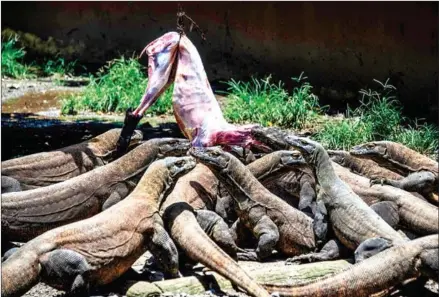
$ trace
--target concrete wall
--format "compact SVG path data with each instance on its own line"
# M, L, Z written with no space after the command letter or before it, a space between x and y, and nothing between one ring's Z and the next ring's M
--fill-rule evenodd
M392 84L397 86L408 112L437 117L438 88L437 84L438 54L438 2L182 2L185 10L202 28L207 30L207 41L203 42L195 32L188 34L200 52L210 80L233 78L245 78L251 75L273 73L277 78L288 79L304 70L312 84L340 89L350 89L355 92L371 84L373 78L383 81L390 76ZM43 38L50 37L80 45L79 59L86 62L101 63L127 51L141 51L146 44L168 31L175 30L177 2L2 2L2 26L35 34Z

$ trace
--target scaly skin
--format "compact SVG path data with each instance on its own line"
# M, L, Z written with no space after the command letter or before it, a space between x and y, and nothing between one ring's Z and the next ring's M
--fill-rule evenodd
M429 276L428 270L430 266L438 265L438 234L420 238L388 249L361 262L356 264L344 271L334 275L303 286L292 287L267 284L263 285L271 292L278 292L280 296L297 297L312 297L316 296L323 297L366 297L397 285L408 279L420 276L422 274Z
M140 116L154 103L162 92L168 88L170 83L174 81L173 100L173 109L176 120L183 134L191 141L193 146L234 145L247 146L259 144L250 137L250 130L254 125L237 126L227 123L211 88L198 51L186 35L175 32L169 32L149 44L145 49L149 57L148 68L148 75L149 79L145 94L133 115Z
M218 179L226 185L227 189L236 202L240 223L250 229L259 241L258 247L256 251L260 259L269 255L274 247L280 251L287 255L297 255L301 253L313 250L316 246L313 228L313 220L303 213L295 209L279 198L274 195L261 185L244 164L230 154L218 148L196 148L192 147L189 153L212 170ZM302 159L297 159L297 163L305 165Z
M352 250L362 251L366 245L362 244L367 240L375 238L382 238L380 245L377 244L375 251L386 246L387 242L397 244L405 241L404 237L390 226L357 195L353 192L351 188L336 175L332 166L329 156L324 148L320 144L309 139L290 135L279 129L275 128L257 128L251 133L255 138L260 141L275 149L283 149L292 147L299 150L308 162L315 169L315 175L320 186L323 191L322 199L329 213L329 218L333 230L336 236L344 246ZM303 255L302 259L321 259L322 257L318 254ZM296 257L292 260L297 260L300 258Z
M316 198L316 191L315 193L316 181L313 172L309 167L303 167L299 168L296 168L287 172L282 172L269 176L260 182L271 192L293 206L308 213L312 213L312 205Z
M27 190L47 186L61 182L80 175L91 170L109 163L114 159L113 153L116 149L116 145L122 129L112 129L102 134L84 142L49 152L38 153L1 162L2 188L2 193L7 192L3 185L3 181L6 177L15 179L19 182L22 190ZM142 133L136 130L131 139L130 146L138 145L142 139Z
M229 241L229 237L225 234L219 238L214 236L209 238L198 222L199 217L196 212L205 209L213 209L216 203L219 187L219 181L211 171L204 164L198 164L193 170L179 179L171 193L167 197L160 209L163 213L168 213L166 221L172 237L178 246L192 259L199 262L224 276L254 296L264 296L267 294L233 261L234 260L216 245L218 244L230 254L236 253L238 249L234 243ZM263 176L268 175L281 169L290 164L290 159L295 153L291 152L279 151L265 156L249 164L248 167L255 176Z
M360 158L370 158L381 165L397 172L407 177L398 180L387 178L382 179L378 178L371 179L373 184L378 184L378 183L391 185L409 191L416 191L434 203L438 203L439 178L438 169L438 162L435 161L401 144L388 141L377 141L363 144L353 147L349 153Z
M279 150L264 156L250 163L247 167L250 171L261 183L268 190L289 204L309 214L313 213L316 195L315 190L315 179L312 171L309 167L297 166L294 161L297 157L295 151ZM220 194L221 198L217 201L217 207L216 211L222 216L229 219L235 217L237 217L232 215L234 205L233 199L223 185L220 189ZM225 217L223 212L228 212Z
M376 213L344 182L337 176L332 166L329 156L324 148L318 143L309 139L291 135L284 138L284 141L289 145L299 150L310 165L314 168L317 180L325 194L323 200L328 211L331 225L338 239L348 248L354 250L364 241L371 238L380 237L386 239L392 243L397 244L405 241L401 234L399 233L390 226Z
M270 295L251 279L245 271L225 252L213 241L209 237L201 227L197 221L196 214L194 210L195 207L204 208L208 199L210 199L209 195L201 194L206 200L201 199L199 190L204 187L203 192L208 193L209 189L215 193L217 185L216 178L208 173L208 169L198 164L194 170L182 177L185 180L179 180L173 190L166 198L163 204L161 205L160 210L167 225L167 229L177 246L189 257L194 261L199 262L222 275L233 283L237 285L253 296L268 296ZM195 183L201 183L201 186L195 186Z
M371 184L374 184L374 180L382 181L387 180L402 180L404 177L397 173L384 167L382 167L376 162L370 159L360 158L356 157L348 152L344 151L339 151L327 150L328 154L331 158L332 161L344 167L349 168L351 172L364 176L371 179ZM426 199L423 196L416 192L411 192L413 195L422 199Z
M373 160L382 166L389 168L392 170L399 170L403 176L413 172L424 171L429 171L438 175L438 162L435 161L401 144L389 141L376 141L354 146L349 153L360 158L368 158Z
M354 173L364 176L368 178L385 178L397 180L404 178L401 175L384 167L382 167L376 162L372 160L363 158L359 158L352 155L348 152L344 151L339 151L327 150L328 154L333 162L335 162L340 165L348 168Z
M142 253L149 249L160 259L166 258L170 274L177 275L178 264L176 248L163 228L163 222L158 213L158 206L166 190L174 183L176 178L194 167L196 162L190 157L171 157L155 162L149 167L132 193L124 200L118 204L91 218L57 228L47 232L27 243L2 264L2 296L19 296L23 294L36 284L40 278L52 286L68 291L77 284L78 278L86 282L81 286L108 284L129 269ZM65 253L67 251L72 255L71 259L56 258L52 256L56 251ZM51 269L58 269L66 274L49 277ZM77 265L83 268L82 274L75 270ZM62 261L76 266L70 267Z
M141 175L154 160L163 156L172 156L185 154L190 145L188 141L184 139L163 138L149 140L115 161L63 182L49 186L28 191L3 194L1 202L2 208L2 236L12 241L26 241L50 229L69 223L90 217L116 203L128 195L135 186L135 183Z
M388 201L396 204L399 215L400 223L411 231L424 235L438 233L439 229L438 225L439 217L438 207L415 197L410 193L406 191L386 185L382 186L369 186L369 180L366 178L351 172L347 169L332 161L332 166L337 176L351 187L353 191L365 201L369 205L384 201Z
M221 184L209 168L199 162L196 167L191 172L180 178L175 187L173 192L169 196L166 201L172 201L174 193L182 200L186 202L195 210L205 209L214 210L217 203L217 199L220 194ZM264 179L279 174L283 174L297 168L294 165L294 157L297 153L290 151L276 151L265 156L247 165L247 167L254 176L259 179Z

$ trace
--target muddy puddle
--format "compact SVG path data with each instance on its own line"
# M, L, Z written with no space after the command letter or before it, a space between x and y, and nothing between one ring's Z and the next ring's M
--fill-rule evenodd
M36 113L53 109L61 109L61 100L67 96L67 95L75 93L75 91L66 91L50 90L43 92L30 92L18 98L9 100L2 104L2 113Z

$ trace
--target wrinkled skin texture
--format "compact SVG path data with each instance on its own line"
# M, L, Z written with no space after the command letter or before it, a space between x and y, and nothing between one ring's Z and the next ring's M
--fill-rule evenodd
M439 232L438 222L439 218L439 212L438 207L416 197L412 194L406 191L387 185L380 186L376 185L370 186L368 178L352 173L350 170L334 162L330 162L333 168L338 177L351 187L352 190L364 201L370 206L380 202L388 201L396 205L399 216L399 224L411 231L422 235L433 234Z
M149 57L148 68L148 75L149 79L147 88L139 106L133 114L137 116L142 115L169 86L174 81L173 102L173 109L176 120L183 134L191 141L193 146L236 145L245 147L259 144L250 137L250 130L254 125L237 126L227 123L211 88L198 51L186 35L180 35L175 32L170 32L150 43L145 50Z
M310 297L314 296L327 297L348 297L352 296L361 297L367 297L399 284L408 279L422 275L437 277L438 272L438 257L439 239L437 234L423 237L397 246L392 247L356 264L344 271L303 286L292 287L290 286L278 286L269 284L263 285L271 292L278 292L280 296L303 297Z
M240 225L252 231L253 235L258 239L258 246L256 250L257 258L262 259L270 255L274 247L288 255L295 255L315 249L315 241L313 227L313 220L301 212L293 208L285 202L271 193L261 185L244 164L230 154L216 147L208 148L193 148L189 151L197 160L210 168L221 182L225 184L227 189L236 202L239 219L236 228ZM303 159L297 159L298 164L300 161L304 166Z
M2 264L2 296L21 296L38 282L40 277L51 286L88 297L90 286L108 284L128 270L131 266L148 248L160 262L169 277L178 277L178 260L177 249L164 228L164 224L158 212L158 206L165 193L178 177L195 167L195 161L190 157L169 157L153 163L147 170L132 193L124 200L117 205L106 210L88 219L60 227L47 232L28 242Z
M214 209L216 203L219 187L219 182L212 172L202 164L197 164L192 171L180 178L173 189L160 207L167 228L178 248L182 251L181 255L186 257L195 262L199 262L222 275L254 296L267 296L268 294L253 280L247 274L233 259L236 255L238 248L231 238L229 230L225 231L224 220L219 220L217 216L203 212L207 209Z
M114 153L116 149L118 139L122 129L111 129L111 130L84 142L49 152L38 153L1 162L2 188L2 193L11 192L19 190L29 190L52 185L75 177L113 161L115 157ZM139 144L143 137L142 133L136 130L131 137L128 148L133 147Z
M2 196L2 238L14 241L26 241L50 229L90 217L107 208L117 203L128 195L134 188L138 180L153 161L164 156L180 156L185 154L190 145L187 139L167 138L160 138L147 141L115 161L63 182L49 186L27 191L4 194Z
M329 220L336 237L341 241L343 245L353 250L361 247L361 243L367 239L375 237L381 237L386 240L399 243L405 241L404 237L392 228L370 208L344 183L336 176L330 162L329 156L322 146L318 143L305 138L292 135L286 135L286 132L276 128L256 128L252 133L255 138L274 149L282 149L292 147L300 151L309 164L315 169L315 175L323 193L320 200L323 201L329 215ZM294 257L291 261L314 260L321 260L321 253L312 253L307 255L302 255ZM338 253L330 253L326 251L327 255L332 254L336 255ZM385 245L384 240L380 244ZM380 247L376 246L378 252Z
M375 178L371 180L371 184L385 184L409 191L415 191L421 194L432 202L438 204L439 179L438 168L438 162L431 159L401 144L389 141L377 141L363 144L353 147L349 153L360 158L366 158L371 159L378 163L382 166L395 171L406 177L402 179L397 180L393 178Z
M397 244L405 241L404 237L390 226L376 213L344 182L337 176L331 163L329 156L324 148L318 143L309 139L291 135L284 138L285 142L300 151L309 164L314 167L317 180L323 191L322 199L329 213L331 225L338 239L347 247L353 250L359 248L366 239L378 237Z
M346 151L335 151L329 150L327 151L332 161L333 161L344 167L348 168L353 172L369 178L385 178L398 180L404 177L384 167L380 166L380 164L374 161L369 159L361 158L355 156Z

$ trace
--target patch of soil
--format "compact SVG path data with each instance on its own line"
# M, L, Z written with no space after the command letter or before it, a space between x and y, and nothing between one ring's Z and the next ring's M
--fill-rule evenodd
M48 90L50 91L34 92L36 91L29 92L17 98L8 100L2 104L2 113L34 113L56 109L61 109L61 98L78 91L66 90Z
M65 85L60 85L57 81L49 79L40 79L20 80L16 79L2 78L1 81L1 92L2 104L7 101L11 99L20 97L30 92L39 93L45 91L81 91L86 81L85 79L79 78L63 80L61 82Z

